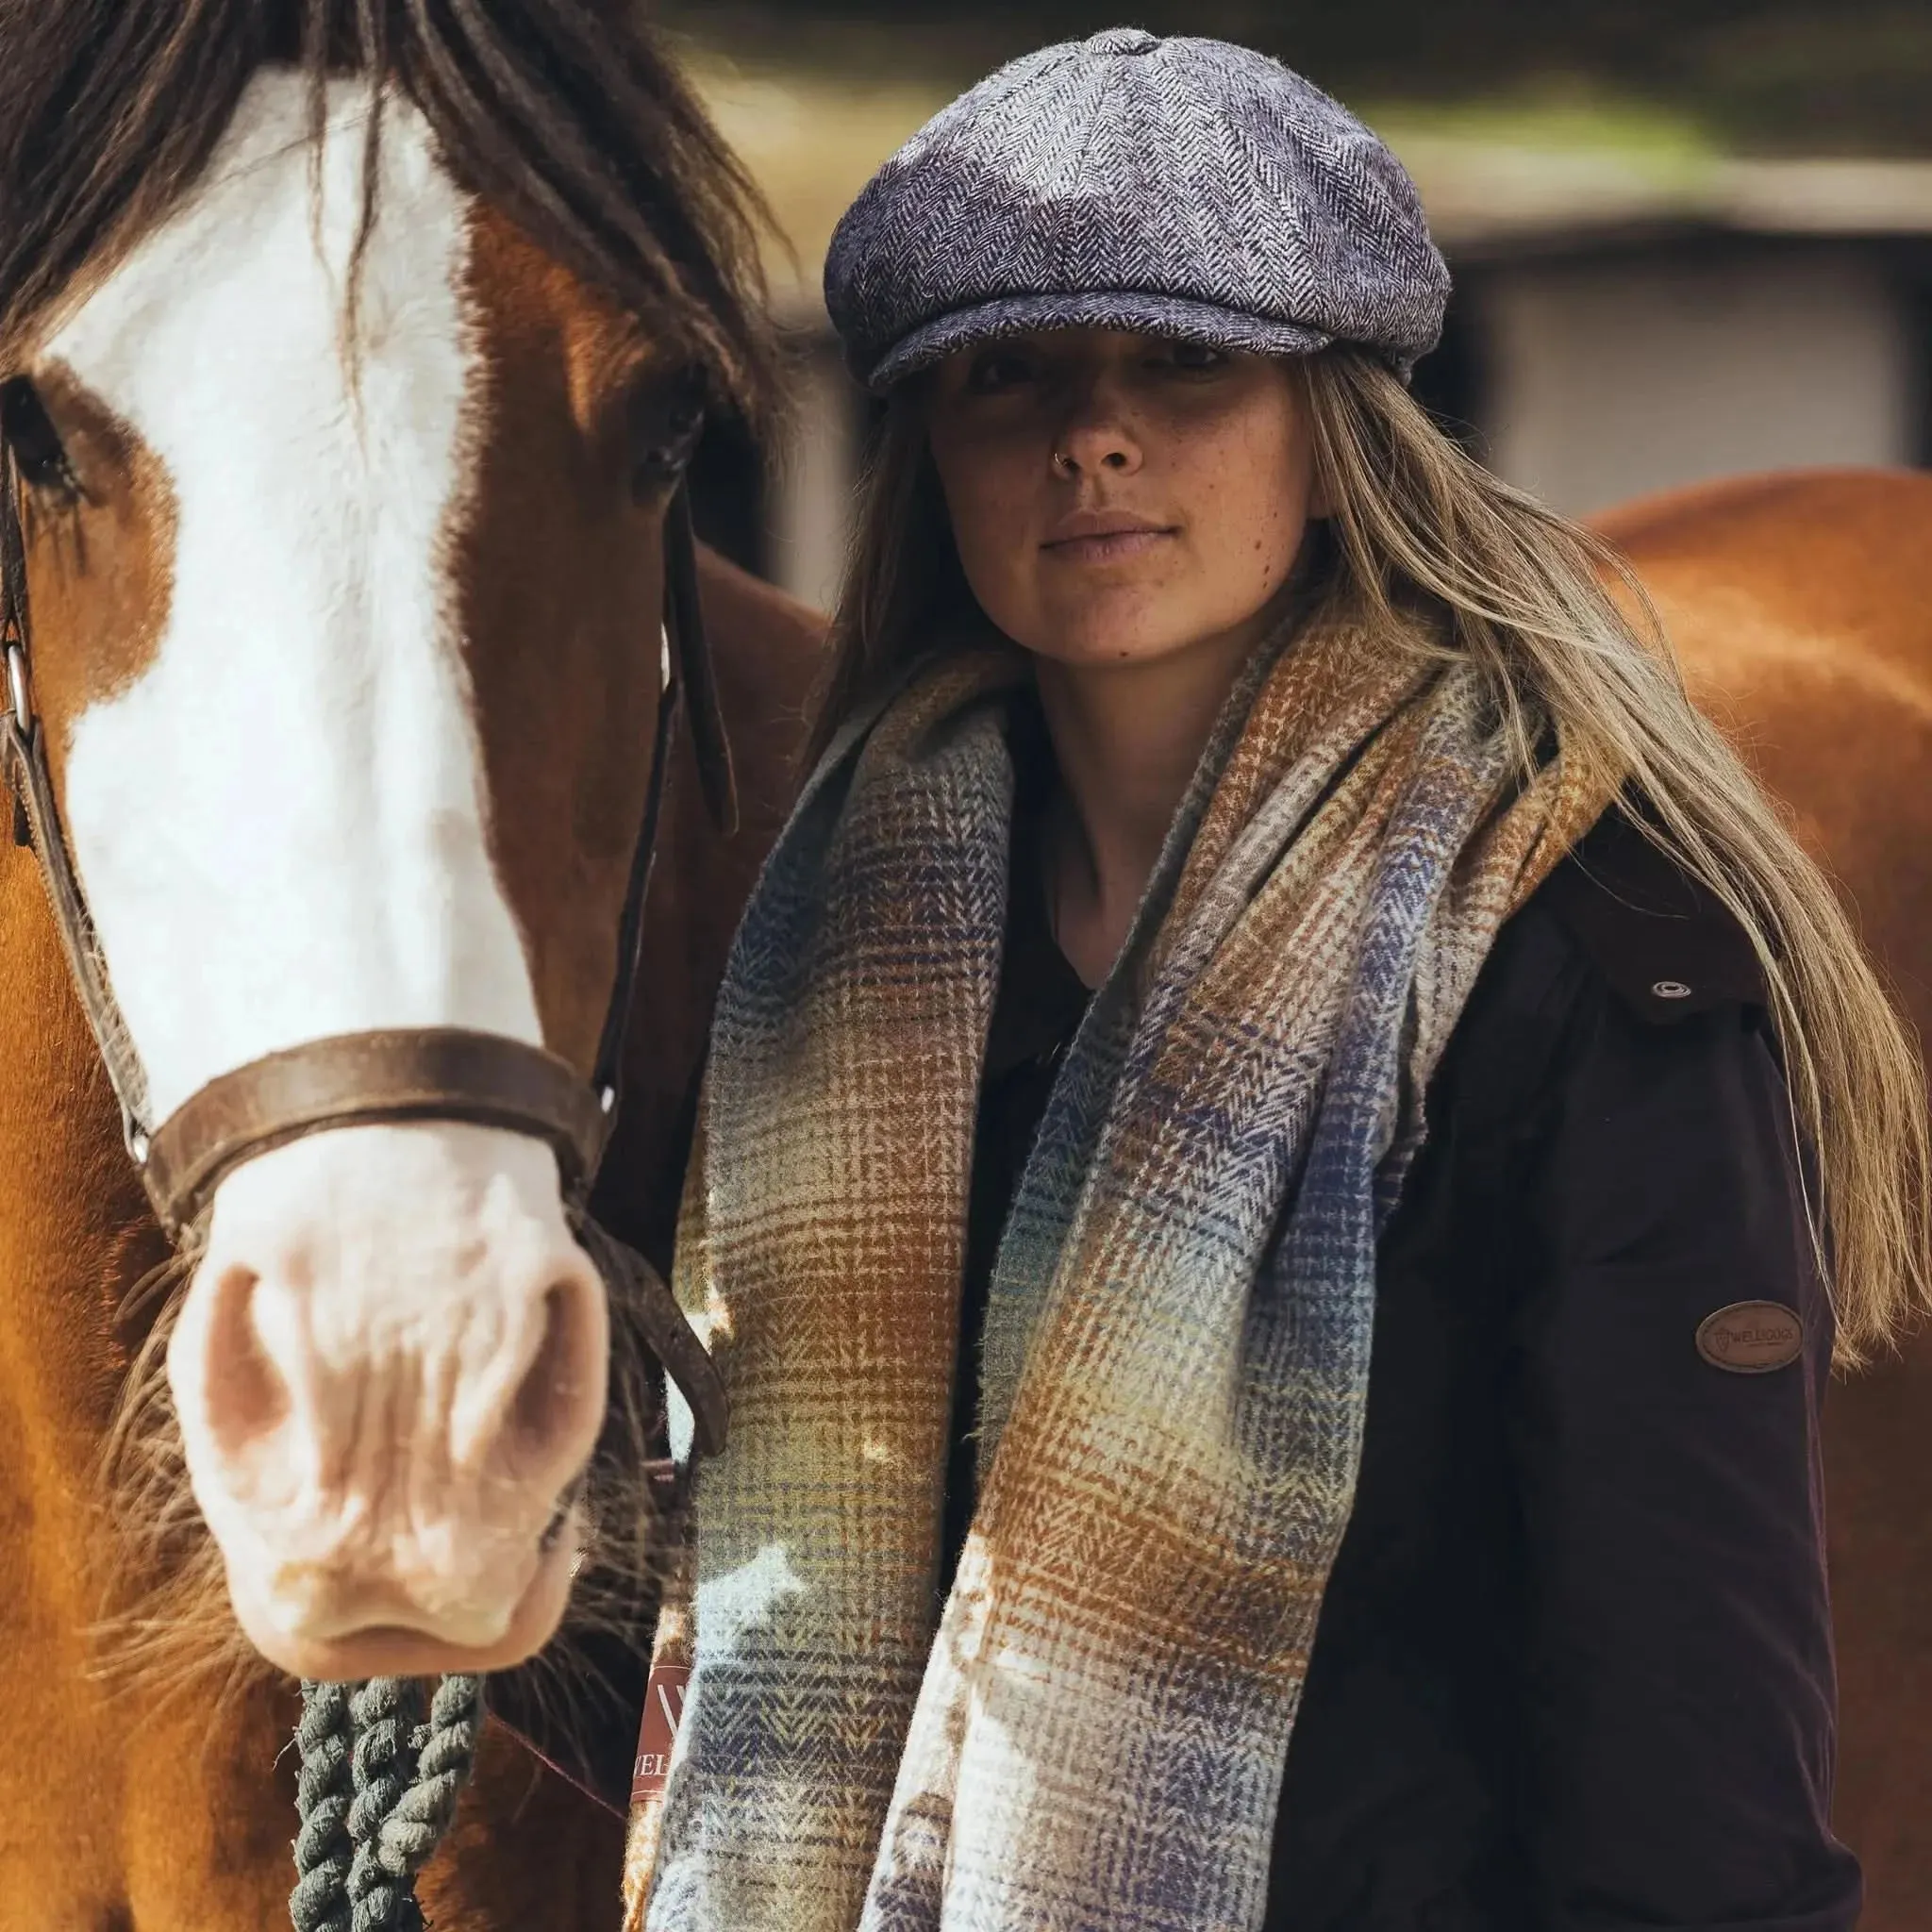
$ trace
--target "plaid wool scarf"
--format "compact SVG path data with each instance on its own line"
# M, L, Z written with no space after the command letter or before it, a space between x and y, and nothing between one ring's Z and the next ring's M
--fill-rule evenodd
M978 1509L948 1597L936 1592L976 1095L1006 922L1013 771L1004 728L1011 659L944 660L833 746L770 860L736 942L720 1000L677 1268L680 1297L707 1328L731 1393L730 1446L697 1474L684 1558L660 1624L658 1660L693 1667L665 1795L633 1811L630 1918L656 1932L1192 1932L1259 1924L1282 1772L1324 1588L1352 1505L1368 1384L1377 1241L1421 1135L1420 1098L1498 928L1607 803L1607 788L1557 756L1524 784L1470 668L1329 622L1257 657L1208 744L1122 957L1068 1052L1018 1190L993 1274L982 1364Z

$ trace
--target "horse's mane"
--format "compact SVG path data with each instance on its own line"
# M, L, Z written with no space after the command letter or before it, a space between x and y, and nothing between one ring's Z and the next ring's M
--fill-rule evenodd
M0 0L0 349L13 341L82 276L131 245L171 209L205 169L252 75L266 63L296 64L309 75L319 135L329 75L365 75L405 95L424 112L455 175L518 222L546 252L689 347L732 401L755 413L771 396L773 365L757 247L763 209L751 183L628 0Z

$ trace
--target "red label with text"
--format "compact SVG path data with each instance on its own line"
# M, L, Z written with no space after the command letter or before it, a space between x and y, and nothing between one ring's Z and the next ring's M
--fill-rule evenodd
M660 1800L667 1786L672 1751L682 1717L691 1667L659 1663L651 1669L634 1767L631 1799L632 1806Z

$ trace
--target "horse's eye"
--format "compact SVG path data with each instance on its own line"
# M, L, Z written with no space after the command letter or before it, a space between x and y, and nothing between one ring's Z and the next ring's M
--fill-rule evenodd
M705 427L706 389L701 374L690 373L666 385L657 386L640 399L633 415L634 485L640 495L655 494L677 480L691 460Z
M0 385L0 439L10 448L22 475L30 488L71 500L78 495L78 486L61 440L30 380L18 376Z

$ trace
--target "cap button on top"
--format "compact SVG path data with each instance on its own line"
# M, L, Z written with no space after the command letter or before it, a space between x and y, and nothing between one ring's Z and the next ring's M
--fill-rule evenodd
M1105 31L1091 36L1087 42L1088 51L1097 54L1139 55L1150 52L1159 44L1158 37L1143 28L1122 27Z

